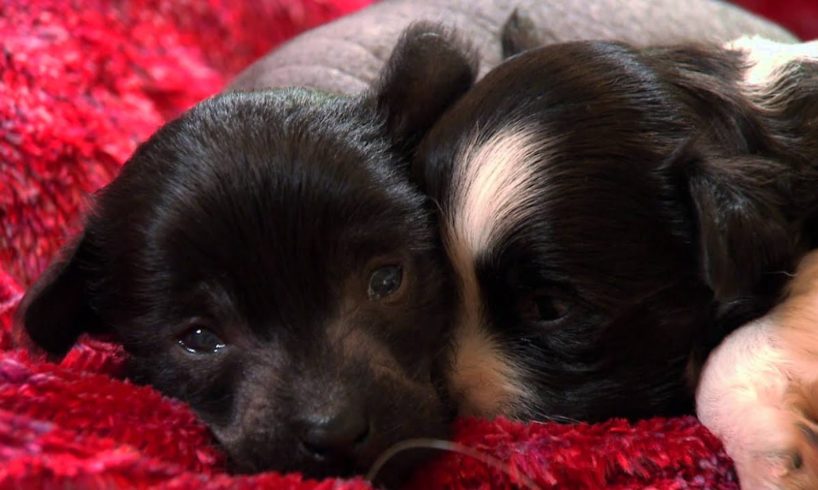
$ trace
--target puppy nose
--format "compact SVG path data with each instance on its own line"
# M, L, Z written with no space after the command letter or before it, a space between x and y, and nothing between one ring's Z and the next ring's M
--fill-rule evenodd
M302 444L313 456L324 459L342 456L351 456L354 451L365 443L369 436L370 429L368 420L360 410L349 407L345 407L329 416L318 416L306 421L305 429L302 435Z

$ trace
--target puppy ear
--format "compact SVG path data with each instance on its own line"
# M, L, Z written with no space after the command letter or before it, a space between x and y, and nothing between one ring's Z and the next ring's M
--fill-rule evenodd
M378 80L373 84L373 91L378 110L385 116L388 131L398 145L414 145L447 108L471 87L477 75L478 63L475 51L451 31L437 24L417 23L409 27L401 36Z
M787 218L779 211L785 207L771 180L775 178L777 163L757 157L722 158L717 162L700 161L690 165L688 186L698 224L698 237L704 278L721 304L752 296L774 292L786 276L781 273L792 270L795 252L795 238L787 225Z
M728 303L760 303L762 298L775 298L788 273L793 269L801 237L791 224L799 220L783 214L806 210L805 197L814 195L811 164L803 164L814 159L815 138L803 117L813 112L804 95L814 86L814 67L802 60L779 58L775 69L748 58L746 53L735 49L716 49L706 46L683 45L667 48L650 48L645 51L648 62L674 88L675 96L687 106L687 112L696 130L696 138L677 154L684 155L685 181L698 222L698 235L703 274L721 307L730 307ZM757 83L758 76L748 70L769 70L776 82L762 86ZM814 156L799 154L803 148ZM765 92L765 87L781 89ZM774 100L764 95L776 94Z
M65 248L63 258L54 262L28 290L17 313L17 324L22 327L32 341L52 356L62 356L68 351L82 333L88 331L99 331L100 321L92 311L88 300L87 271L83 265L89 248L84 237L80 237L77 241Z
M531 18L523 14L516 7L503 26L501 33L501 39L503 59L507 59L525 51L539 47L545 44L542 39L535 23Z

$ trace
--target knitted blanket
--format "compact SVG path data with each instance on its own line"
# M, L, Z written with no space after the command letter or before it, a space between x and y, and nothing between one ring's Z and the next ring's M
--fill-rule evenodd
M368 0L200 0L6 0L0 4L0 310L0 488L229 488L354 489L370 487L363 479L311 481L294 474L229 475L225 471L225 459L207 430L184 403L163 397L153 389L132 384L123 375L124 354L117 345L86 337L58 364L31 357L11 330L11 318L23 291L45 267L68 236L77 231L90 194L113 177L136 146L158 126L202 98L219 91L229 77L277 43L306 28L363 6ZM468 451L445 451L418 471L407 487L420 488L738 488L732 465L718 441L693 418L654 419L632 424L616 420L594 425L458 420L452 438ZM802 23L790 25L802 36L818 36L818 7L811 1L749 2L775 18L771 5ZM813 23L803 23L804 15L793 14L792 4L813 12Z

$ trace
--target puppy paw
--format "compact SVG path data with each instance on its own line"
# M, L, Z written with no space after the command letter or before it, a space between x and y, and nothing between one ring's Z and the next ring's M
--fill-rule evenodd
M767 445L761 440L755 441L754 447L734 448L731 452L734 459L742 488L764 490L781 489L785 490L818 489L818 424L799 412L781 413L781 418L767 426L758 428L758 434L770 434Z

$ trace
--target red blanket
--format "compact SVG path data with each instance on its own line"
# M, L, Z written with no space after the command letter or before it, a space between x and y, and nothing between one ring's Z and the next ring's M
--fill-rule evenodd
M89 193L110 180L136 145L169 117L221 88L226 78L275 44L303 29L364 5L367 0L263 0L252 1L204 0L196 2L181 0L6 0L0 3L0 196L0 488L170 487L175 488L369 488L363 480L313 482L294 475L266 474L239 478L224 473L224 459L207 431L184 404L163 397L150 388L135 386L122 377L122 350L102 341L85 339L58 365L34 359L18 347L10 328L12 314L23 290L50 260L67 235L76 230ZM507 421L459 420L453 439L485 457L447 452L418 471L410 488L487 488L535 485L541 488L738 488L731 464L718 441L692 418L653 419L634 425L617 420L597 425L520 424ZM775 3L789 17L793 13L786 3L818 11L812 0ZM818 24L794 25L802 36L818 36ZM769 9L773 3L756 1L757 7Z

